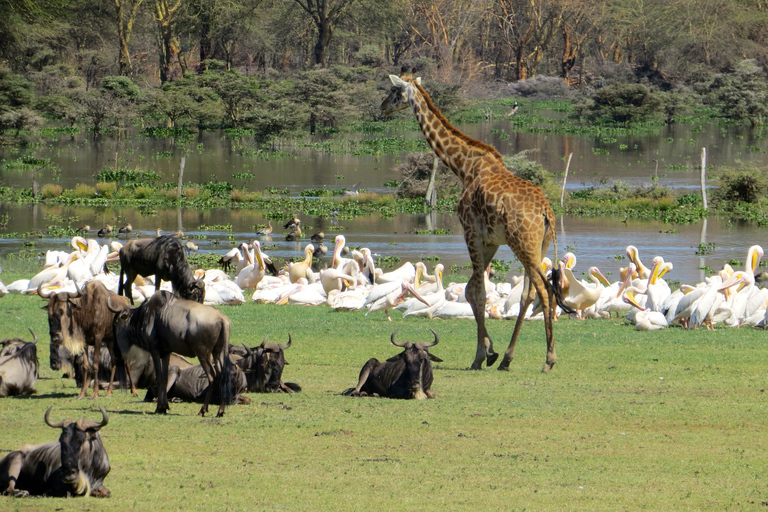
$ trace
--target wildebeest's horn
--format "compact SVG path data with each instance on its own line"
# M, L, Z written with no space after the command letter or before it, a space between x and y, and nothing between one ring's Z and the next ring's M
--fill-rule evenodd
M285 345L278 345L278 347L282 350L284 350L290 347L292 342L291 334L289 332L289 340L287 344Z
M400 342L400 343L395 341L395 336L399 329L393 332L391 336L391 343L396 346L403 348L409 348L412 344L412 343L408 341L404 342Z
M42 288L43 283L40 283L38 287L37 292L40 297L44 299L48 299L51 295L53 293L50 289L44 292Z
M32 335L34 340L33 343L36 344L37 344L38 340L38 338L32 330L33 329L29 328L28 329Z
M260 346L261 348L265 348L265 345L268 339L269 335L268 333L263 340Z
M122 308L115 308L112 303L111 300L112 299L111 295L107 297L107 306L110 311L114 313L118 313L122 311Z
M53 406L50 406L47 410L44 417L45 423L49 426L53 428L60 428L64 427L70 423L70 421L68 420L63 420L57 423L51 423L49 416Z
M99 406L102 416L102 420L98 423L94 421L90 420L82 420L82 422L79 426L84 430L93 430L97 431L101 428L107 425L109 417L106 411L103 406Z
M432 329L430 329L432 332L434 336L434 341L431 343L423 343L424 347L430 347L434 346L438 344L439 340L438 334Z

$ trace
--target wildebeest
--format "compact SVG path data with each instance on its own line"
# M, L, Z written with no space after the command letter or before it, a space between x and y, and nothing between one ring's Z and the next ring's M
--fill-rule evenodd
M71 352L62 345L60 344L50 344L49 363L51 369L57 371L63 371L62 378L71 378L75 376L74 363L75 359Z
M364 396L369 395L393 398L413 398L417 399L434 398L435 394L430 390L433 380L433 375L430 361L441 362L442 360L429 352L428 348L436 345L439 340L437 333L433 329L434 341L430 343L422 342L413 343L408 341L400 343L395 341L396 330L391 336L391 344L404 348L401 353L388 359L383 363L374 358L368 360L360 372L359 381L356 387L347 390L342 394L352 396Z
M128 241L120 250L119 255L121 267L118 290L118 295L125 295L133 305L132 285L138 274L146 277L154 275L156 289L159 290L163 280L171 282L174 292L182 298L193 300L203 304L205 292L205 285L203 281L195 279L192 271L187 261L181 241L170 234L154 238Z
M62 345L72 354L76 356L84 352L86 346L94 346L94 364L90 368L94 376L94 385L93 398L98 398L99 378L99 364L102 344L113 355L114 336L112 327L114 315L107 307L108 298L112 297L114 303L128 304L128 300L109 291L101 281L92 281L77 292L67 292L51 293L39 288L37 293L49 303L42 308L47 310L51 345ZM108 388L106 393L109 397L112 392L111 384L114 379L116 366L112 364ZM84 398L90 379L85 378L78 398ZM84 374L88 375L88 370L84 368ZM83 362L88 363L87 359L83 357Z
M235 362L239 368L244 371L247 384L247 391L259 393L282 392L290 393L302 390L299 385L291 382L283 383L282 376L284 366L288 364L284 356L284 350L291 346L292 339L289 333L288 343L284 345L267 342L268 335L258 347L249 348L244 345L242 349L233 347L233 351L241 357Z
M156 414L165 414L168 409L167 387L170 355L174 352L183 356L196 356L210 383L220 385L221 401L217 417L223 416L226 406L233 401L229 384L233 369L233 365L228 356L229 348L230 320L217 309L189 300L179 298L166 291L158 291L138 307L113 305L110 299L109 309L115 313L114 330L117 343L115 353L118 363L122 362L122 352L128 347L135 345L151 354L157 377L158 395ZM214 386L209 386L199 415L207 413Z
M208 381L204 370L201 365L196 365L185 368L180 368L174 365L170 365L167 387L167 395L169 399L187 402L203 403L207 394L208 388L212 386ZM245 373L234 365L229 382L230 394L234 399L235 404L250 404L250 399L240 394L246 391L247 383ZM213 386L213 391L209 403L221 405L221 398L220 387ZM150 388L144 401L152 401L155 391Z
M44 417L45 423L52 428L60 428L62 432L58 441L35 445L24 445L18 450L11 452L0 461L0 486L3 490L3 494L21 497L32 495L44 495L64 497L75 496L109 497L110 492L102 483L110 470L110 466L107 454L100 437L99 430L108 423L108 413L100 406L102 421L97 422L81 418L75 422L66 419L53 424L49 419L52 406L47 409Z
M39 376L39 364L36 345L38 338L30 328L34 341L28 342L20 338L14 338L0 340L0 383L0 397L33 394L37 392L34 386Z

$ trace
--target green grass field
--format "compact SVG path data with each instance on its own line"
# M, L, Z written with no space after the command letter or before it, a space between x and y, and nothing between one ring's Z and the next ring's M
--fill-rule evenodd
M53 404L53 418L100 417L96 405L104 405L111 417L101 434L113 468L105 482L113 497L106 499L0 498L0 510L341 510L442 510L754 510L768 505L766 415L766 332L750 329L637 332L622 320L588 321L559 320L554 326L559 360L550 374L539 373L545 358L544 327L540 321L525 324L510 372L467 370L475 353L475 324L468 320L401 319L396 312L389 324L383 314L341 313L321 307L247 305L222 309L232 320L232 343L255 345L269 332L271 341L286 342L289 331L294 337L283 379L303 386L300 394L251 395L251 405L230 407L223 419L197 417L198 404L172 404L168 416L153 416L154 407L120 391L110 398L77 401L74 381L65 381L48 367L47 321L38 297L10 295L0 299L1 336L29 337L28 326L40 336L41 377L34 397L0 399L0 456L26 443L52 442L59 434L42 422L45 409ZM387 358L400 350L388 343L394 328L401 339L431 339L430 326L440 334L440 343L431 351L445 361L435 365L434 400L408 401L340 396L340 392L355 384L362 364L370 357ZM498 351L505 348L514 323L499 320L488 323Z

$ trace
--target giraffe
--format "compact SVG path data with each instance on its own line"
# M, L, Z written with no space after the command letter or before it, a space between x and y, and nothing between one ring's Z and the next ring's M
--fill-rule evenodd
M472 308L477 325L477 350L471 368L480 370L484 359L489 368L499 359L485 325L485 308L486 296L484 272L502 243L508 245L525 268L525 283L520 312L515 324L511 340L498 369L508 371L525 314L534 297L534 292L538 293L543 311L547 345L547 352L543 372L549 372L556 361L556 356L552 323L554 300L563 308L558 271L553 271L553 283L548 282L542 268L542 261L552 241L557 252L554 212L540 187L518 177L507 169L499 152L491 146L471 138L452 126L433 103L421 84L421 79L405 76L389 75L394 87L380 107L385 115L411 107L428 142L436 154L457 176L463 185L457 208L472 266L472 274L466 286L466 297Z

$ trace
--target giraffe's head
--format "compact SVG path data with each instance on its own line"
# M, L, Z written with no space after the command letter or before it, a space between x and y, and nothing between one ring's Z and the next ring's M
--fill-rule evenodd
M421 77L414 79L408 76L399 77L396 75L388 75L393 84L392 90L382 103L380 107L383 114L388 116L397 111L408 108L409 104L408 99L417 92L414 83L421 85Z

